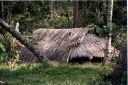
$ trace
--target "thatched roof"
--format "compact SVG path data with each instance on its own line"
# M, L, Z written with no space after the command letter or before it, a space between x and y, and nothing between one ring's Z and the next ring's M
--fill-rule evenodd
M104 57L105 40L96 36L93 29L81 28L75 28L71 29L39 29L33 32L32 37L33 35L34 43L36 43L37 50L39 53L41 57L42 55L44 60L45 59L55 60L67 62L72 59L76 57L89 57L91 60L94 57ZM117 56L119 52L115 49L116 50L114 53L114 47L112 47L112 55Z

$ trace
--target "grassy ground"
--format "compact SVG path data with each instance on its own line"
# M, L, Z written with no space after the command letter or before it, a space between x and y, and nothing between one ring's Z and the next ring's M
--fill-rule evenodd
M112 70L112 65L104 66L102 64L94 63L86 63L82 65L78 64L70 65L72 64L62 64L55 62L51 62L50 65L45 64L33 63L27 63L19 64L17 65L13 68L8 67L6 64L0 64L0 81L3 81L8 83L8 85L111 85L110 81L104 82L101 80L102 79L101 75L106 74L106 75L110 73Z

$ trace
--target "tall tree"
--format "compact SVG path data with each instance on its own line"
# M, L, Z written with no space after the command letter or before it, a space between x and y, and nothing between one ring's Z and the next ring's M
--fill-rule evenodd
M107 23L107 27L108 29L106 30L109 30L109 34L106 38L106 46L105 50L106 48L105 53L104 60L104 64L108 64L110 62L111 58L111 38L112 32L111 34L112 28L112 21L113 7L113 0L109 0L108 5L108 10Z
M3 1L1 1L1 18L4 18L4 8Z
M26 1L24 1L22 2L24 7L23 8L23 9L24 14L27 10L28 8L28 2Z
M79 27L80 19L79 21L80 16L79 11L79 1L78 0L74 0L73 3L73 26L74 28L77 27L75 28Z
M53 1L49 1L49 7L50 15L50 19L54 18L52 16L54 9L54 2Z
M7 4L7 8L6 6L7 12L7 21L10 25L10 22L12 14L11 15L12 11L11 13L12 8L11 5L12 7L12 2L9 1Z

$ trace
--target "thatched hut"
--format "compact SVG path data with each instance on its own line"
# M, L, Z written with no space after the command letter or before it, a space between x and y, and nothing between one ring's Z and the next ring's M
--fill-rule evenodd
M94 29L84 28L85 29L81 28L65 29L42 29L40 28L33 32L32 36L33 38L33 42L35 43L37 50L38 51L40 56L42 56L42 59L47 60L55 60L59 61L68 62L72 60L72 59L79 58L87 58L91 60L91 59L96 58L102 58L104 57L105 41L104 39L100 38L99 37L95 35ZM120 52L113 47L112 48L112 56L114 57L118 56L119 53ZM25 57L26 52L27 54L26 58L28 55L29 57L29 51L25 51L25 53L24 54L22 50L21 53L24 56L20 56L22 57L20 58ZM25 46L24 49L26 49ZM32 54L30 55L31 57L32 55Z

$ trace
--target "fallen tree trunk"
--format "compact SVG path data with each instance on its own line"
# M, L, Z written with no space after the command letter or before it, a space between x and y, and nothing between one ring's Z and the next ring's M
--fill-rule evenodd
M37 57L40 62L42 61L40 58L40 56L37 50L36 51L36 46L33 44L28 40L21 35L16 31L15 32L14 28L10 27L7 23L2 20L0 20L0 24L2 28L3 28L11 34L24 45Z

